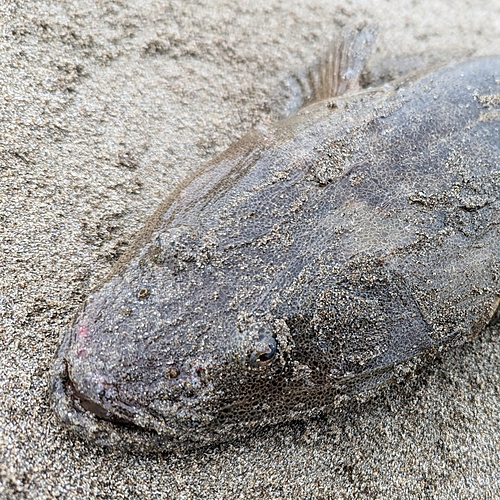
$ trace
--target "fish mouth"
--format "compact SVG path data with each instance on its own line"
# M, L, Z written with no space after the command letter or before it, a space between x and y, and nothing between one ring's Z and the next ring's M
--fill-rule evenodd
M116 399L112 400L110 408L106 408L106 402L101 404L82 392L71 378L71 363L67 354L71 349L71 332L69 332L63 342L49 372L50 401L52 409L61 423L79 437L90 443L106 448L112 448L127 452L149 453L156 452L173 452L181 455L194 449L213 444L214 438L218 440L216 431L207 435L197 432L191 433L199 424L194 421L189 421L181 417L178 421L174 418L165 420L149 410L135 409Z
M69 377L65 389L67 394L71 396L74 402L86 411L91 413L100 419L123 425L135 425L127 419L118 416L114 414L79 391L76 388L72 380Z
M104 446L112 446L118 441L114 435L114 429L110 428L114 424L110 414L96 404L79 394L69 376L69 371L68 362L63 358L57 358L52 366L50 374L50 382L51 404L53 410L62 423L87 441L93 441L98 442Z
M105 448L113 448L134 452L149 453L161 449L169 451L176 449L175 441L164 435L160 436L157 432L140 427L131 422L113 414L78 391L72 381L69 373L70 369L68 361L60 351L50 370L49 375L50 400L52 409L61 423L79 437L90 443L96 444Z

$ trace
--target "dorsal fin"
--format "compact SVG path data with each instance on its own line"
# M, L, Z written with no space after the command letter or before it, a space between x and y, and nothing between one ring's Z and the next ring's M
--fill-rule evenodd
M307 70L288 79L286 83L292 94L287 107L287 114L291 115L300 109L316 102L339 96L360 89L360 76L374 47L376 38L376 28L371 25L348 30L332 43L329 48L317 61L314 65Z

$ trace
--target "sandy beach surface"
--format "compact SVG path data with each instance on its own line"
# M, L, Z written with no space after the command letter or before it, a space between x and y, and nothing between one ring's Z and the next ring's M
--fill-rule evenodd
M165 454L141 455L103 450L80 440L60 426L49 407L48 371L62 332L91 288L106 274L162 199L203 163L260 122L280 117L282 103L277 88L291 72L310 63L344 27L366 22L379 26L378 42L371 64L373 75L383 78L419 66L438 64L473 55L500 53L500 4L499 0L365 1L265 0L251 1L62 0L0 1L0 499L113 499L278 498L445 499L500 498L500 338L496 329L485 330L478 339L447 354L404 384L390 387L365 404L353 405L316 420L267 429L253 439L180 456Z

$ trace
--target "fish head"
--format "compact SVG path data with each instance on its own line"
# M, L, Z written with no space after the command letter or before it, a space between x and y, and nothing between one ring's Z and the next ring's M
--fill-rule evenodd
M334 105L317 103L269 132L255 134L203 169L188 185L166 201L103 285L91 294L66 334L53 369L52 392L58 417L79 433L102 444L115 444L121 440L112 425L129 424L135 441L143 443L133 429L141 429L156 450L203 445L237 437L257 427L321 413L347 395L364 393L388 380L408 361L408 367L478 333L489 321L498 306L498 219L497 204L498 182L496 129L498 90L493 90L499 60L495 57L447 67L392 96L366 92L336 100ZM456 84L465 75L484 78L481 94L471 93L471 86ZM486 109L485 119L476 119Z
M293 339L286 321L262 299L259 268L250 264L263 256L242 254L241 247L233 251L217 252L217 245L210 231L202 233L193 227L182 225L156 231L135 257L90 295L68 331L57 357L62 375L55 378L54 396L59 400L59 417L72 427L85 432L92 426L102 429L99 439L105 443L112 426L126 424L153 432L164 444L164 448L205 444L221 440L230 429L246 429L285 418L282 408L295 406L291 403L283 405L286 395L281 392L308 384L296 375L297 367L292 362Z
M395 278L388 275L379 259L368 263L360 260L343 267L326 257L278 260L284 255L282 246L278 245L275 253L256 245L223 246L211 231L201 231L191 226L177 226L158 230L133 258L90 296L68 332L59 354L59 361L64 363L64 375L55 379L59 385L53 392L64 404L59 406L58 415L81 433L98 426L100 442L108 443L112 425L126 424L151 433L155 447L174 449L206 445L245 435L262 426L319 414L354 389L359 393L384 381L395 363L412 356L427 342L427 337L417 338L415 331L426 335L424 324ZM408 339L392 334L401 330L410 332ZM273 265L282 271L268 272Z

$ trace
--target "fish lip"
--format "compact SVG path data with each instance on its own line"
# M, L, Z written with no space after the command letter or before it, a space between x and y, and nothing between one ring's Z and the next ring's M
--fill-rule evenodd
M165 435L161 436L151 430L140 428L131 422L119 423L110 420L106 420L89 411L82 405L71 390L72 383L69 374L69 363L63 356L57 355L49 373L50 401L52 409L62 424L78 436L88 442L106 448L120 449L126 452L134 452L149 453L162 449L166 451L172 451L177 449L176 442Z
M51 406L60 421L66 426L70 428L83 437L86 437L86 429L90 428L89 424L90 420L87 412L77 407L72 396L67 390L69 380L69 369L67 360L62 357L57 357L52 366L50 372L50 384Z
M70 364L67 358L67 354L74 341L74 322L64 334L59 348L49 371L50 406L58 419L63 425L85 440L105 447L109 447L143 451L153 450L159 446L158 437L154 432L138 428L131 422L121 422L116 419L104 418L96 412L89 411L74 385L70 377ZM130 442L126 442L119 427L125 428L132 433ZM169 449L169 444L165 443L162 448Z
M115 414L91 398L79 391L70 374L71 365L68 359L68 353L77 340L77 329L81 312L85 310L88 300L87 299L80 311L64 334L55 358L50 374L50 383L53 408L61 421L68 426L73 427L73 419L68 416L74 412L80 413L82 417L93 415L100 420L127 426L134 426L133 417L132 413L129 419L121 417Z
M85 411L94 415L100 419L123 425L134 425L132 421L120 417L114 414L98 403L87 397L77 389L73 381L69 376L66 385L66 391L72 398L74 403L77 403Z
M129 420L123 420L104 409L104 417L99 415L100 405L79 394L70 376L71 364L67 357L73 342L73 329L71 328L65 334L48 374L49 378L50 405L58 420L73 433L87 442L106 448L112 448L127 452L154 453L159 451L176 453L181 455L194 449L214 444L213 440L196 435L189 436L174 427L165 426L159 433L155 428L144 427ZM90 411L97 408L99 411Z
M56 413L63 422L70 425L69 419L70 409L82 415L94 415L97 419L127 426L135 426L133 420L134 416L133 412L130 412L130 418L128 418L115 414L97 401L87 396L78 389L70 374L71 368L70 363L67 358L66 354L74 341L74 326L72 326L65 336L55 360L50 374L51 380L51 390L53 405ZM117 404L122 403L118 400ZM121 411L125 411L124 407Z

